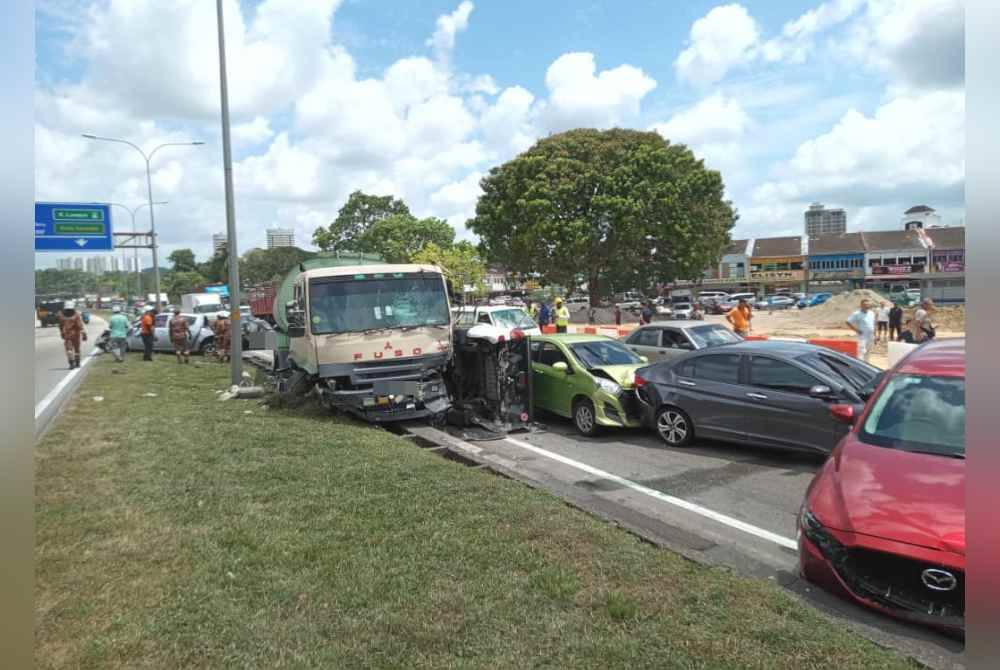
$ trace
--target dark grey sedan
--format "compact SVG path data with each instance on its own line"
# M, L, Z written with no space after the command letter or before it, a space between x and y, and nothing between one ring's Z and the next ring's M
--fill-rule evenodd
M695 436L747 444L830 452L850 427L831 416L830 405L849 404L860 410L881 372L871 365L829 349L804 343L771 341L748 341L690 353L675 359L641 368L636 373L636 391L643 414L643 423L653 429L671 446L687 446Z

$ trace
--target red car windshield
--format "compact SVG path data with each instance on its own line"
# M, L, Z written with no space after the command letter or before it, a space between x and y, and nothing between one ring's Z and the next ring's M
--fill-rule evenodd
M878 397L859 432L860 441L873 445L958 458L965 458L965 379L957 377L940 377L902 374L893 376Z

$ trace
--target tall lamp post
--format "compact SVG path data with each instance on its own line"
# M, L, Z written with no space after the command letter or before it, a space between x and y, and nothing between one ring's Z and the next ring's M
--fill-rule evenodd
M158 262L158 245L155 231L154 212L151 185L151 172L150 167L151 159L159 149L169 146L199 146L205 143L201 141L177 142L164 143L154 148L148 155L138 146L128 140L98 136L91 134L82 134L86 138L96 140L120 143L130 146L140 153L146 162L146 169L149 213L150 217L150 231L152 246L152 256L154 268L154 279L156 296L155 302L158 309L160 305L160 278Z
M143 203L134 208L130 208L124 204L116 203L109 203L110 205L120 207L130 213L132 224L132 233L136 234L136 223L135 218L137 211L143 207L147 207L151 203ZM142 296L142 282L141 267L139 261L139 250L137 246L134 249L134 259L137 276L137 292L140 297ZM151 204L162 205L168 204L168 201L158 201Z

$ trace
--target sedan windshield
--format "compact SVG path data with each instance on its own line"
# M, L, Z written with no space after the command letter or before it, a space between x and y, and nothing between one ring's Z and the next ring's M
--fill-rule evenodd
M875 402L860 432L860 438L865 443L904 450L961 458L965 457L965 380L960 378L913 375L898 375L891 378Z
M727 328L717 325L708 325L704 326L698 326L687 330L690 337L695 343L698 349L706 348L726 344L740 342L742 339Z
M496 310L491 313L495 324L499 327L511 329L516 328L535 328L537 325L524 310L516 308Z
M848 359L824 352L817 352L802 356L797 359L814 370L826 375L832 374L837 378L843 380L851 387L858 391L871 387L872 383L880 373L879 369L854 359Z
M357 332L390 328L404 328L431 325L449 325L450 319L446 290L441 275L413 274L400 274L384 278L368 275L364 278L342 277L315 279L310 282L310 317L312 332L318 334Z
M641 364L642 360L618 341L607 340L609 341L594 341L573 343L570 347L583 366L588 369L603 366Z

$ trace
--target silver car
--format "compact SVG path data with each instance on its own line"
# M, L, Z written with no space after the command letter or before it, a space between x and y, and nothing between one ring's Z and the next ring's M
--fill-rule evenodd
M624 338L625 345L638 355L646 357L651 363L664 360L669 360L688 352L728 344L739 342L743 339L721 324L706 323L702 321L673 321L671 322L655 322L642 326Z
M188 321L191 338L190 351L204 354L214 352L214 332L208 324L207 315L203 314L181 314ZM173 352L173 346L170 340L168 323L174 314L158 314L155 319L154 326L154 338L153 351L160 351ZM128 350L143 351L143 344L139 326L137 321L129 331L126 339Z

